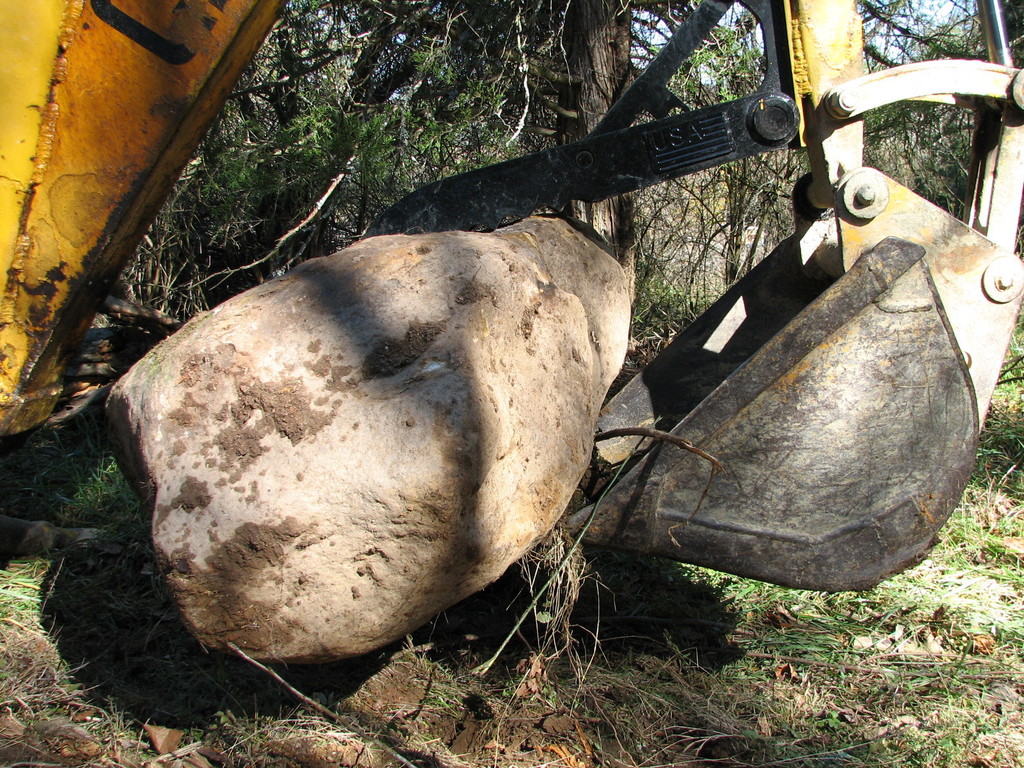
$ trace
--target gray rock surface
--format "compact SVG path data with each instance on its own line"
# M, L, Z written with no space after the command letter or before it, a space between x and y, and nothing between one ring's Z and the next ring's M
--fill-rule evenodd
M626 351L630 310L624 273L607 253L562 220L535 218L493 234L455 233L371 238L335 255L311 261L196 318L137 364L117 385L107 405L124 468L152 509L154 542L162 570L190 632L211 648L235 644L255 658L316 663L362 654L400 638L440 611L490 583L555 525L589 461L597 412Z

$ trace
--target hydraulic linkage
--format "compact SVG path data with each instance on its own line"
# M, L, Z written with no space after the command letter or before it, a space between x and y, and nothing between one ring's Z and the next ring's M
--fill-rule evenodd
M435 232L451 230L488 231L543 210L561 211L570 201L599 201L722 164L790 146L799 130L799 111L790 94L788 60L777 47L785 25L769 0L752 0L746 4L765 31L766 73L755 94L721 104L671 115L673 110L685 110L685 106L669 87L670 80L704 41L734 3L726 0L705 0L675 31L668 43L585 139L444 179L416 190L385 211L369 229L367 235ZM634 125L645 114L658 119Z

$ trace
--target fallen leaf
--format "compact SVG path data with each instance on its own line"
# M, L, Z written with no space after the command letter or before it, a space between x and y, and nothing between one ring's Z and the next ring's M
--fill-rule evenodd
M944 654L944 649L939 638L933 635L929 634L923 640L919 640L911 636L907 637L898 644L894 649L896 653L908 655L929 655L938 656Z
M1023 699L1021 695L1017 693L1016 689L1012 686L1001 683L994 684L986 697L986 702L990 710L1003 715L1010 715L1021 711Z
M542 730L549 734L555 734L564 733L573 730L573 721L568 715L549 715L542 720L540 726Z
M1014 537L1010 537L1002 539L1002 545L1007 552L1020 558L1024 558L1024 538Z
M777 680L797 680L799 677L794 668L790 663L785 663L777 666L774 673Z
M93 707L85 706L71 714L70 719L74 722L85 722L94 721L100 719L100 711Z
M975 654L982 655L991 655L995 650L995 640L991 635L985 634L980 634L972 636L972 649Z
M973 768L991 768L996 765L998 758L997 752L992 751L985 753L972 753L967 758L967 765Z
M11 715L7 714L0 718L0 735L9 738L16 738L22 736L25 732L26 728Z
M786 628L794 626L798 623L797 619L784 605L777 604L765 613L764 618L769 624L778 628Z
M144 724L143 729L149 738L155 752L160 755L166 754L174 751L180 747L184 735L183 731L172 729L157 725Z
M55 718L34 724L33 728L36 732L46 743L48 747L62 757L83 762L99 757L103 750L99 741L85 729L65 718Z
M227 763L229 759L227 755L214 749L205 746L197 748L196 752L214 763L223 764Z
M515 695L520 698L538 694L543 690L543 685L546 679L546 672L543 657L538 654L532 654L530 658L521 660L517 666L517 672L524 675L523 679L517 689Z

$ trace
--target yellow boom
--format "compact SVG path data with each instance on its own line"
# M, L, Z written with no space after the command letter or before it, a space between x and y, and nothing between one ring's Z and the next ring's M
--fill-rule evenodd
M26 431L46 419L61 391L61 379L68 353L76 347L101 301L242 71L276 19L283 0L34 0L26 3L4 3L0 11L0 81L5 89L0 102L0 438Z

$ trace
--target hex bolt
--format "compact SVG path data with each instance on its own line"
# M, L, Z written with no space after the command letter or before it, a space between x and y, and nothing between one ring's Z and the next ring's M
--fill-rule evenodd
M830 92L827 97L825 103L826 108L831 115L838 119L845 119L850 117L857 109L857 102L855 97L851 91L841 89Z
M874 188L870 185L864 185L855 190L854 199L858 206L864 208L871 206L877 198L877 194Z
M839 187L843 208L849 216L862 221L872 220L885 211L889 201L888 183L883 175L871 168L860 168L849 173L840 180Z

